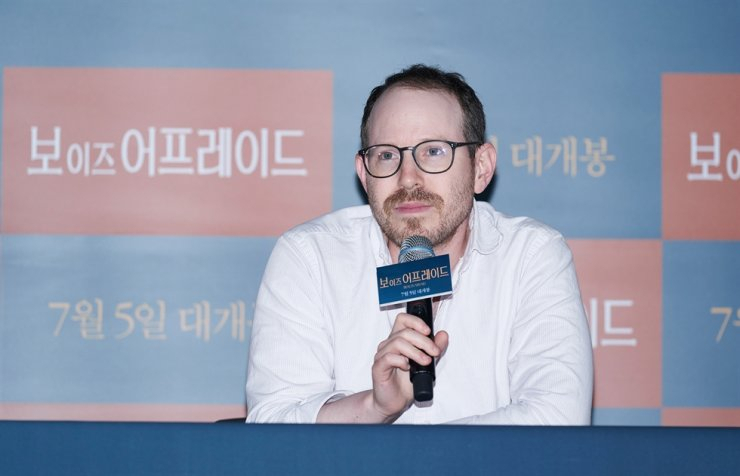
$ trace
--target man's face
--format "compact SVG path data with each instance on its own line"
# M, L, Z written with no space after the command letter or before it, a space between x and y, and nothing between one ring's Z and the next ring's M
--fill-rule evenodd
M434 246L445 245L458 233L465 234L475 191L475 167L468 147L461 147L456 150L453 164L449 171L439 174L428 174L417 167L409 151L404 151L404 156L400 170L394 176L378 179L367 174L362 164L362 157L356 156L356 167L358 175L367 193L372 212L387 238L399 247L407 236L420 235L428 237ZM462 111L456 99L449 93L397 87L392 87L378 99L368 120L368 145L389 144L401 147L412 146L426 140L439 139L464 143Z

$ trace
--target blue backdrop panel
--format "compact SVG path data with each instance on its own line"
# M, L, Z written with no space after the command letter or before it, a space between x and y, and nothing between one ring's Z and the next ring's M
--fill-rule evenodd
M0 66L324 70L333 73L332 205L335 209L365 202L354 169L362 110L368 92L389 74L418 61L462 72L482 99L488 115L488 133L500 151L496 181L486 198L507 214L531 216L557 228L569 239L661 239L661 75L667 72L740 73L740 1L607 1L413 0L307 1L240 0L119 2L36 0L0 0ZM274 237L52 236L0 234L0 402L242 403L252 305ZM718 343L716 339L727 309L738 310L738 243L665 242L663 265L663 404L670 407L740 407L738 371L738 330L732 314ZM245 338L233 338L230 329L198 334L197 319L209 305L211 311L223 311L244 302ZM596 409L595 424L658 425L657 409ZM166 340L145 335L147 316L158 316L164 303ZM102 332L95 321L78 315L102 308ZM23 158L1 156L0 163Z
M663 403L667 406L702 407L740 407L740 296L740 242L673 242L669 241L664 244L664 285L663 374Z
M637 409L633 408L627 409L603 408L595 408L592 413L592 425L603 426L660 426L661 422L661 414L660 409Z
M2 255L4 270L1 337L3 358L0 393L0 400L13 402L182 403L242 403L249 334L256 291L273 239L246 238L120 237L43 236L4 236Z

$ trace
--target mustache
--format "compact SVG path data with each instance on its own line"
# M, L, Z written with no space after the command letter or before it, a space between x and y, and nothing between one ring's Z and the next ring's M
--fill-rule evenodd
M410 191L404 189L400 189L388 196L384 202L383 209L386 214L387 215L391 214L394 208L401 203L405 202L414 201L423 202L431 205L435 208L439 210L442 208L444 201L441 196L427 191L421 188L417 188Z

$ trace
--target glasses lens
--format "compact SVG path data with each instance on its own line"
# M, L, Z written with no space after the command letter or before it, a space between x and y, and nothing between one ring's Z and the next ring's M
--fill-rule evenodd
M432 173L445 171L449 168L453 158L453 149L448 143L441 141L428 141L420 144L416 147L414 154L416 160L419 166L426 172Z
M369 172L374 176L379 177L389 176L395 173L399 166L401 155L399 149L393 146L383 145L369 147L365 155L366 164Z

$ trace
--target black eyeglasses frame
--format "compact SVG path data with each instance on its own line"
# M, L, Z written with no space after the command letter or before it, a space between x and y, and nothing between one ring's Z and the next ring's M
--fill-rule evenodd
M478 141L468 142L458 142L439 139L432 139L423 141L413 146L399 147L392 144L375 144L360 150L356 153L363 158L363 166L368 174L375 178L386 178L391 177L400 171L404 158L404 151L410 151L413 159L417 167L422 171L429 174L439 174L447 172L453 165L455 156L455 152L458 147L467 146L480 146L484 143ZM446 143L451 147L452 153L449 166L443 170L431 172L424 169L419 163L416 158L415 152L418 147L431 142L442 142ZM398 167L391 173L387 175L379 176L372 173L369 169L367 162L367 152L371 149L378 146L393 147L399 151L399 160Z

